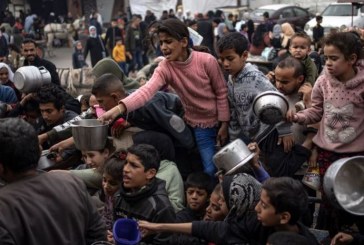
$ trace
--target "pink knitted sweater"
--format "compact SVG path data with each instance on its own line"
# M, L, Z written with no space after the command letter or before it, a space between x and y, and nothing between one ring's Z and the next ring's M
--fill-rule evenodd
M181 100L185 111L184 119L191 127L202 127L204 128L216 126L219 121L229 121L230 116L227 95L227 86L217 61L212 55L205 53L195 51L191 51L189 58L185 62L170 61L164 60L160 62L151 79L142 87L121 101L126 107L128 112L141 108L163 85L168 84L174 89Z
M315 144L324 149L339 153L352 153L364 151L364 70L359 69L355 77L350 80L345 82L341 82L326 72L318 78L314 85L312 93L312 107L297 113L298 118L298 122L305 124L310 124L320 122L320 126L317 134L313 140Z

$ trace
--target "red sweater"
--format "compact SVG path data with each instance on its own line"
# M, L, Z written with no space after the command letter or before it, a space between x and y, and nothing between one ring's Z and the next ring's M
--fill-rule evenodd
M183 62L164 60L160 62L151 79L142 87L121 101L126 107L128 112L138 109L151 99L160 88L167 84L171 86L176 92L180 98L184 107L185 112L184 119L191 127L212 127L217 125L218 121L229 121L230 116L227 95L227 86L217 61L212 55L205 53L195 51L191 51L189 58Z

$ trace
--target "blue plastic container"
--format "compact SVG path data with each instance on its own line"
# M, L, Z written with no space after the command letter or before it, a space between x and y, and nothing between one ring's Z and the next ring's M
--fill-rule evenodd
M113 230L113 236L115 241L117 245L134 245L138 243L141 239L141 235L139 231L137 222L134 220L121 218L123 219L119 219L114 223Z

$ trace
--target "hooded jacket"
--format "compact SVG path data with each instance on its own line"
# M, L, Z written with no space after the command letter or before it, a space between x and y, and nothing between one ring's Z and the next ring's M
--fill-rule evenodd
M165 182L155 177L149 184L137 192L136 193L132 193L122 187L115 195L114 216L114 221L119 218L130 218L140 220L144 220L155 223L173 223L175 220L175 214L165 189ZM166 233L160 233L154 236L148 236L141 241L148 244L167 244L171 235Z
M357 67L357 72L355 77L345 82L341 82L327 72L327 69L324 70L324 74L318 78L313 88L312 95L312 107L297 113L298 123L309 124L320 122L320 126L316 135L312 140L316 145L326 150L338 153L349 153L364 152L364 119L363 115L364 111L364 69L361 67Z

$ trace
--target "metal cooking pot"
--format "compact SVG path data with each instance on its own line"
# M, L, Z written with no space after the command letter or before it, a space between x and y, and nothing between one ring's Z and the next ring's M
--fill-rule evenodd
M363 179L364 173L364 156L357 156L355 157L347 158L343 158L336 161L330 165L325 174L323 183L324 191L327 196L332 203L337 207L342 208L348 212L357 215L364 215L364 183Z
M213 156L213 161L218 170L221 171L221 170L227 175L235 174L239 170L255 155L248 148L246 144L240 139L236 139L224 147Z
M71 126L72 128L72 133L76 147L77 149L82 150L88 151L101 150L105 148L107 140L108 132L108 124L103 124L96 119L83 119L83 120L72 122Z
M48 150L43 150L41 154L41 156L38 162L37 169L44 170L50 167L51 167L57 163L52 159L54 159L54 155Z
M51 76L49 72L46 68L42 66L38 68L39 67L31 66L25 66L17 69L14 75L13 81L16 88L20 91L24 93L29 93L37 91L43 84L51 83Z
M278 92L274 91L267 91L260 94L254 99L253 104L253 111L255 114L263 123L273 125L271 124L276 124L284 119L289 108L288 102L284 95Z

